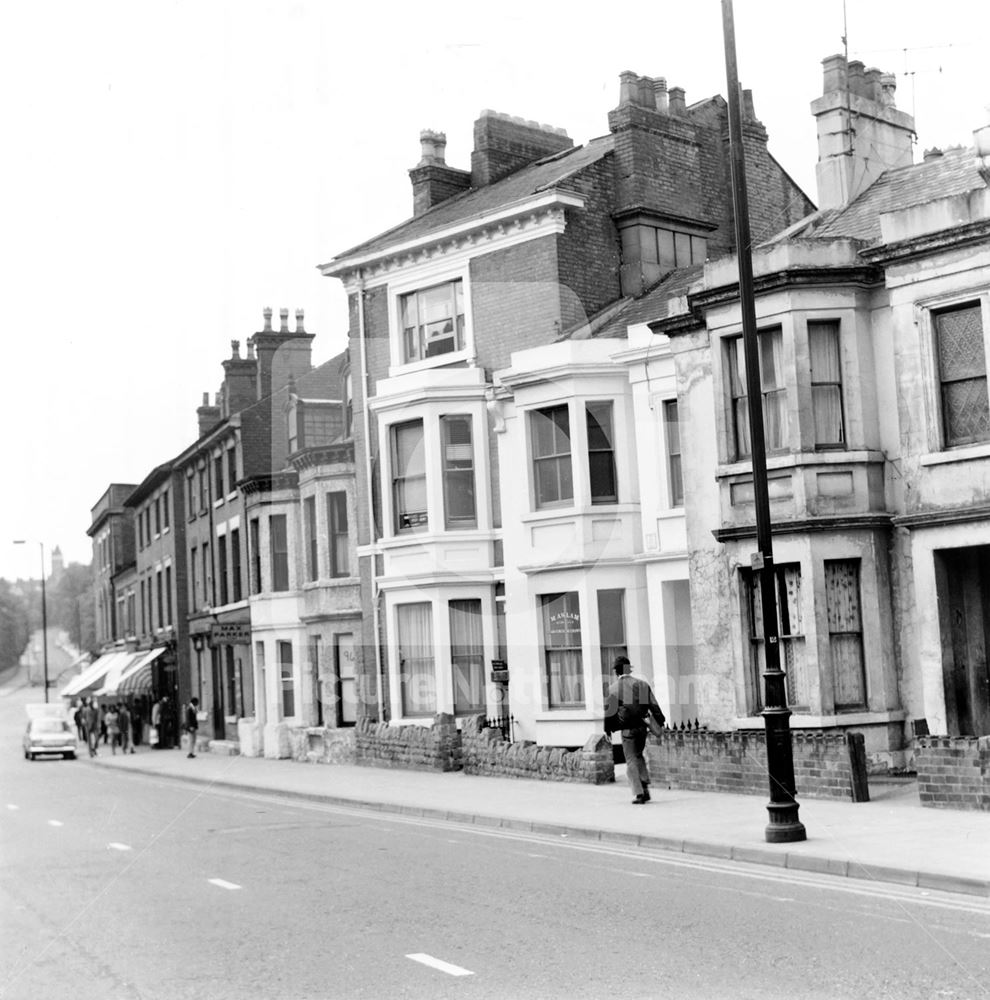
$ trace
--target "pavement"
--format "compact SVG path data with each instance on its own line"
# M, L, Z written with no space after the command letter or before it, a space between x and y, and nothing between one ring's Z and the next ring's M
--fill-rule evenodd
M651 785L652 801L644 806L634 806L620 765L615 784L593 785L335 764L331 765L203 753L190 760L182 750L153 750L140 746L135 754L114 756L102 745L98 757L80 762L217 788L283 796L352 807L694 855L990 898L990 812L922 808L913 781L871 778L869 803L798 799L807 839L801 843L766 844L767 797L673 790Z

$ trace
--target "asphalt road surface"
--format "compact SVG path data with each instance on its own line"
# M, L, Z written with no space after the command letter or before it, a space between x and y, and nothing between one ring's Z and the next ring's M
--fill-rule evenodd
M325 998L688 998L990 998L990 901L725 862L353 810L267 796L225 792L93 766L87 759L24 761L20 749L22 702L38 698L0 680L0 998L147 1000L315 1000Z

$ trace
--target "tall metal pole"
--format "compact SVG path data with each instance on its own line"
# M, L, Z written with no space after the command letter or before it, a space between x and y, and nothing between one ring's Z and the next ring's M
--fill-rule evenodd
M45 555L43 542L39 542L41 554L41 592L42 614L43 650L44 692L44 700L47 704L49 698L47 627L46 587L45 574Z
M766 841L776 843L806 840L805 828L798 818L792 748L784 673L780 667L779 640L767 477L759 350L754 297L750 231L741 120L732 0L722 0L724 42L727 78L731 176L732 181L748 407L752 444L752 461L758 552L752 563L760 572L760 590L763 614L765 659L763 716L765 723L770 800L767 806L770 821L765 831Z

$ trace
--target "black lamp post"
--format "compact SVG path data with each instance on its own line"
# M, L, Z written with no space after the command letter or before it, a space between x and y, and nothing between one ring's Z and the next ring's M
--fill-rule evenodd
M784 672L780 668L779 641L762 404L762 390L755 308L749 219L733 16L731 0L722 0L724 40L727 76L730 155L748 404L752 443L752 464L758 552L753 559L754 568L759 569L766 667L764 675L764 710L770 801L767 807L770 821L765 831L766 841L776 843L806 840L805 828L798 818L791 738Z
M44 694L44 699L47 704L49 698L48 691L49 687L48 672L47 627L46 587L45 572L45 555L43 542L39 542L41 557L41 594L42 616L43 648ZM13 542L18 545L27 544L24 538Z

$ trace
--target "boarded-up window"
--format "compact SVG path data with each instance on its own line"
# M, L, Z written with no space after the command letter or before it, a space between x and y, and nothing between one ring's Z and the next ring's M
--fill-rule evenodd
M799 564L782 564L774 567L781 669L785 672L788 706L807 710L810 706L810 682L808 665L806 659L801 596L801 574ZM762 676L766 668L763 613L760 586L761 572L743 568L742 573L748 615L750 656L747 685L750 714L757 714L763 710L763 689Z
M836 560L825 562L825 585L830 654L835 695L835 707L837 711L864 709L867 703L864 665L860 587L860 560Z

